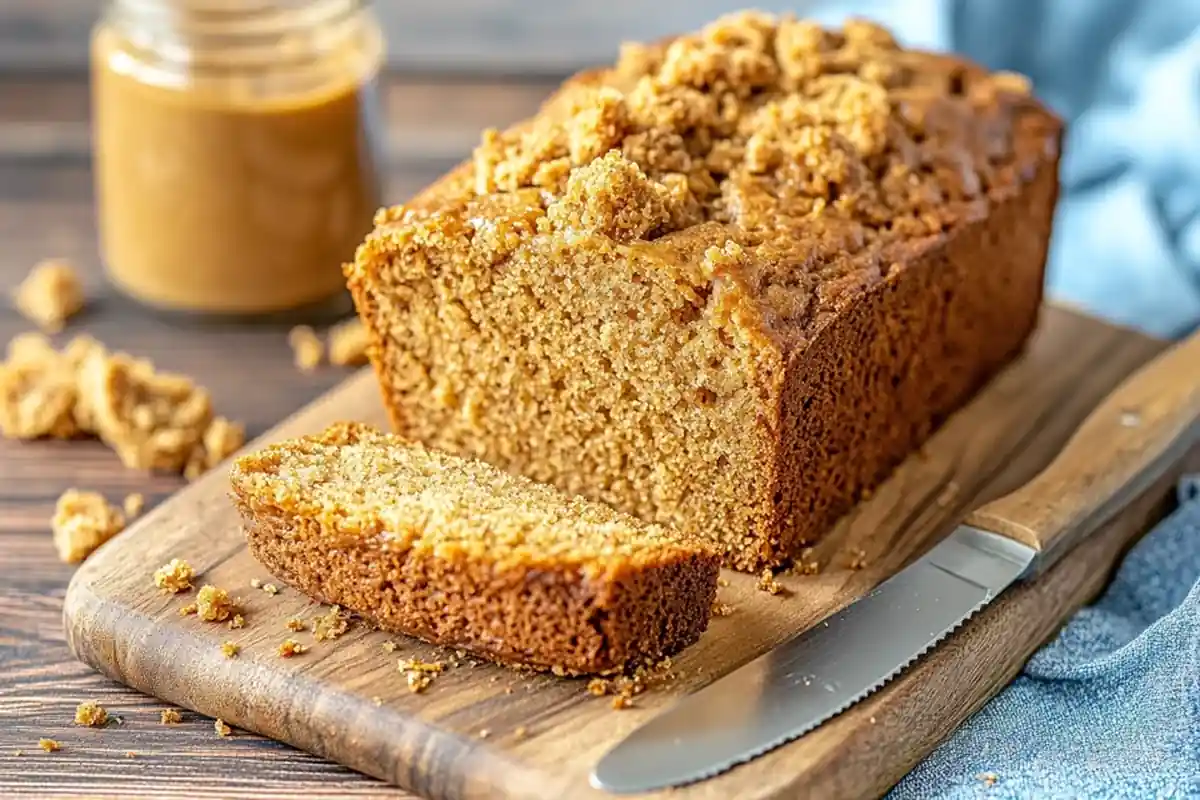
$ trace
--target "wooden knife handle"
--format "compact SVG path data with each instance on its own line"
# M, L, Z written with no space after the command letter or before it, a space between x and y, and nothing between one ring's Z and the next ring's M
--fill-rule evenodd
M1043 571L1082 540L1104 525L1113 515L1164 476L1200 438L1200 330L1181 340L1122 381L1086 419L1051 464L1024 486L974 511L965 524L1008 536L1040 551L1032 569L1035 573Z

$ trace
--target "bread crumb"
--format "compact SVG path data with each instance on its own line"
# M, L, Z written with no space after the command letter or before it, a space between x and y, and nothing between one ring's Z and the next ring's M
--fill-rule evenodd
M628 700L677 677L671 658L667 657L655 664L638 666L630 673L607 678L599 677L592 678L587 685L587 691L594 696L610 695L623 697Z
M372 699L373 704L377 706L382 706L383 702L382 698L378 696L373 696Z
M324 641L337 639L349 629L349 618L336 604L325 614L315 618L312 623L313 636L316 641Z
M321 362L324 352L324 347L321 340L310 326L304 325L299 325L292 328L288 335L288 341L293 353L294 365L302 371L309 372L315 369Z
M262 589L266 594L273 596L278 594L280 590L275 584L271 583L263 584Z
M294 656L303 654L307 649L304 645L291 638L287 638L278 648L278 653L281 658L290 658Z
M82 309L84 302L82 287L75 269L69 262L57 259L46 259L36 264L13 293L13 305L25 318L36 324L43 330L52 333L62 330L67 319Z
M182 616L186 616L198 613L198 607L196 603L190 603L180 608L179 613Z
M479 731L478 736L482 739L486 739L490 737L491 733L490 729L484 728Z
M49 752L55 752L61 749L59 742L53 739L45 738L40 738L38 743L42 750Z
M621 710L629 708L634 705L632 700L628 697L624 695L617 695L613 697L611 705L614 710Z
M229 622L229 629L240 629L244 627L245 621L242 614L235 614L233 618Z
M286 622L286 626L290 631L297 632L303 631L307 629L307 625L303 620L296 618L291 618Z
M440 662L425 662L415 659L401 659L398 663L398 669L406 673L406 680L411 693L423 693L433 682L436 675L444 670L444 664Z
M717 582L719 587L728 587L730 584L728 579L724 577L719 577Z
M210 585L205 585L199 590L196 603L198 616L203 620L220 622L229 619L237 609L236 605L231 601L226 590Z
M527 734L527 730L525 726L518 726L513 732L514 738L520 739L525 737Z
M18 749L14 751L14 756L19 757L23 756L23 751L19 749Z
M368 362L368 354L369 336L366 328L359 317L353 317L331 328L328 335L329 363L339 366L360 366Z
M239 653L241 648L238 644L230 641L227 641L222 644L221 649L224 656L229 659L236 657Z
M262 581L257 578L252 578L250 581L250 587L256 589L260 589L262 586Z
M51 526L54 543L60 559L67 563L78 563L84 560L98 547L125 528L125 519L121 510L110 504L97 492L69 489L58 498Z
M771 569L767 568L760 573L757 585L757 589L772 595L779 595L783 590L783 586L776 579Z
M860 548L854 548L851 552L851 558L848 564L849 569L854 570L861 570L867 566L866 555L866 551Z
M221 719L217 718L214 722L214 729L218 736L223 738L231 736L232 732L232 728Z
M176 558L172 560L158 569L154 574L153 578L155 586L163 590L173 593L179 593L192 588L192 580L195 576L194 570L188 561Z
M124 755L125 755L126 758L132 758L136 757L136 753L133 751L126 751Z
M406 678L409 690L413 693L422 693L432 684L434 677L432 673L416 672L408 672Z
M140 493L131 493L124 498L123 505L123 511L128 519L139 516L143 511L145 504L145 497Z
M386 641L382 643L382 648L385 652L390 653L394 652L398 646L395 642L391 641Z
M160 712L160 724L167 725L178 724L182 722L182 715L180 711L176 709L165 709Z
M75 713L74 722L77 726L98 727L103 727L109 722L109 716L107 712L100 704L90 701L86 701L78 705Z
M797 574L802 575L815 575L819 574L820 570L819 562L813 558L813 547L806 547L801 551L792 571Z
M718 601L714 601L711 611L711 616L716 617L725 617L731 615L734 611L733 605Z

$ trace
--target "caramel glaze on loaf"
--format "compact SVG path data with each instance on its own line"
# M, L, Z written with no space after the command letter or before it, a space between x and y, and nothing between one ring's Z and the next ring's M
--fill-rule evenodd
M858 20L835 32L795 19L743 12L717 21L697 34L624 50L617 66L570 79L534 119L505 132L487 131L475 157L405 205L385 210L346 270L394 427L439 448L470 455L715 542L733 568L752 570L784 561L815 540L1019 351L1036 323L1056 188L1061 123L1029 95L1029 84L1017 74L991 73L955 57L901 50L886 30Z
M230 479L252 553L274 574L314 598L359 612L385 629L468 650L494 660L569 674L603 673L658 659L693 643L705 629L716 592L720 558L704 543L692 545L665 529L479 462L441 453L358 424L339 423L322 434L278 444L236 459Z

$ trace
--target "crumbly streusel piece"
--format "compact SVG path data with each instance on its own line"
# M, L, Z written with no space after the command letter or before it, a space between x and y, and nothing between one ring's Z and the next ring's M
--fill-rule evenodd
M61 560L70 563L82 562L98 547L125 528L125 519L121 510L111 504L98 492L69 489L59 497L51 523L54 543Z
M369 344L369 334L359 318L354 317L331 328L328 335L328 353L330 363L339 366L360 366L366 364L368 360L367 352Z
M230 599L226 590L210 585L205 585L199 590L196 601L197 613L200 619L207 621L214 621L218 622L228 620L237 610L237 604Z
M74 719L74 723L79 726L96 727L103 727L109 722L109 714L99 703L89 701L78 704Z
M307 372L314 370L320 363L324 355L324 346L321 340L310 326L300 325L291 329L288 336L288 341L293 351L293 356L296 367L302 371Z
M21 314L47 332L61 331L67 319L83 308L84 296L78 276L73 266L64 260L48 259L37 263L13 294L14 305Z
M191 581L196 576L193 567L185 560L175 558L155 571L153 578L156 587L174 593L186 591L192 587Z

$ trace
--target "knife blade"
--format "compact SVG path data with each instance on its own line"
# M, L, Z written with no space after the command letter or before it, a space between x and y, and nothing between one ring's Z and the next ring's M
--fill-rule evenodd
M1016 491L978 509L933 548L861 598L821 622L689 696L635 730L600 759L590 776L594 787L618 794L645 792L707 779L800 737L880 689L1014 583L1035 578L1159 480L1200 440L1200 335L1200 330L1169 348L1126 379L1087 417L1049 466Z

